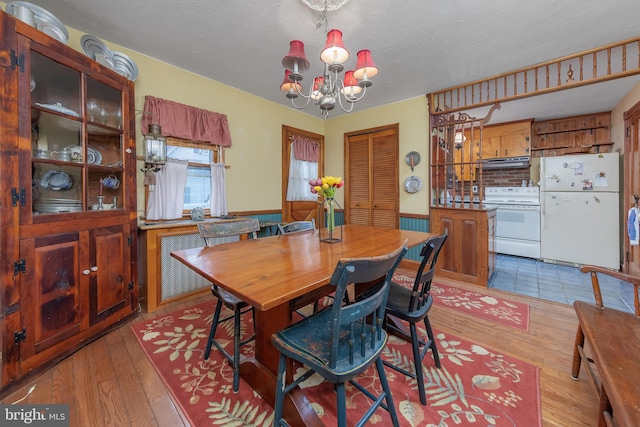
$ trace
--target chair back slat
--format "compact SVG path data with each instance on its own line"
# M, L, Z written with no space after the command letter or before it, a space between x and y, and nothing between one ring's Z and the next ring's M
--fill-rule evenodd
M296 221L285 224L278 224L278 230L279 234L285 234L304 231L311 230L315 230L316 228L315 223L315 219L313 218L310 220L300 221Z
M448 236L448 229L446 229L442 235L430 238L424 244L420 254L422 258L420 265L418 269L414 283L412 296L409 302L408 311L414 311L420 308L427 303L430 292L433 279L435 275L435 268L439 254Z
M250 235L253 239L257 239L257 233L260 229L259 219L255 218L245 218L241 219L238 219L226 221L215 221L200 223L197 224L200 236L204 239L207 246L211 246L215 244L215 239L225 237L229 237L246 235Z
M348 330L351 331L350 340L355 340L354 332L364 336L371 333L371 340L361 340L360 354L363 358L367 351L362 341L371 342L372 346L383 337L382 326L387 298L391 279L396 269L407 250L405 243L398 249L388 254L376 257L356 259L344 259L339 261L332 276L330 283L336 287L330 327L331 335L329 366L335 368L339 351L339 345L350 345L341 341L343 329L348 326ZM376 292L348 305L342 305L337 302L344 300L348 285L355 283L365 283L377 281L384 277L383 285L378 288ZM350 363L354 363L353 346L350 350ZM368 322L367 316L372 316Z
M591 265L585 265L580 268L583 273L589 273L591 278L592 286L595 302L598 307L603 308L604 304L598 279L598 275L605 275L626 283L631 286L633 286L634 298L634 312L635 316L640 317L640 277Z

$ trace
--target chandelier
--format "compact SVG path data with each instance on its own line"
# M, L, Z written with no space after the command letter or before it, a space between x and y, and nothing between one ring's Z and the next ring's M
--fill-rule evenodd
M324 49L320 52L320 58L324 64L324 70L322 76L316 76L305 95L301 82L303 78L302 74L310 68L310 64L305 55L303 42L299 40L291 40L289 53L282 59L282 64L285 69L285 77L280 89L291 102L295 108L300 109L306 108L312 99L318 105L324 118L338 105L344 112L352 112L354 103L365 97L367 88L373 84L371 80L379 71L373 61L369 50L360 50L357 54L357 61L355 69L346 71L343 77L339 75L344 69L343 63L349 59L349 51L345 48L342 38L342 32L337 29L328 30L327 12L338 9L348 2L348 0L302 0L308 7L321 12L320 19L316 28L324 27L327 38ZM296 105L295 100L298 96L306 100L303 105Z

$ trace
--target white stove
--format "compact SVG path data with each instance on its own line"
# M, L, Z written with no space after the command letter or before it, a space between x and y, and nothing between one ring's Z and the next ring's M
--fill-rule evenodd
M511 206L527 206L531 207L540 206L540 194L539 187L486 187L485 190L484 204Z
M539 187L486 187L483 205L489 207L493 206L497 207L496 218L496 251L499 253L540 259L540 196Z

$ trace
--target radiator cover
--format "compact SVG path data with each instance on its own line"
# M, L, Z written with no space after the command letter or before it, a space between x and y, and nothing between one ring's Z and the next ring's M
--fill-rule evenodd
M160 302L210 287L211 283L200 275L171 256L170 253L174 251L200 247L204 247L204 242L198 233L164 236L160 237L161 259ZM218 244L240 240L237 236L216 239L215 243Z

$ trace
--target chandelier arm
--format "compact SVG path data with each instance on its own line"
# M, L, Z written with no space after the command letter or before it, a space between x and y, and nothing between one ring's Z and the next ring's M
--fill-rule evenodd
M363 91L360 96L354 99L348 100L345 95L341 94L339 91L338 99L338 103L340 107L343 111L348 113L352 111L356 102L360 101L364 96L366 92L366 88L364 88ZM348 109L343 106L343 104L342 99L344 95L345 99L345 103L346 101L349 105L350 104Z
M311 98L303 95L304 96L302 97L306 99L306 103L305 101L304 105L299 106L295 104L295 98L291 98L291 103L294 108L299 109L303 109L307 107L309 105Z
M313 89L311 86L310 90L310 94L308 95L306 95L299 90L298 85L297 83L295 86L294 84L296 94L306 99L307 99L307 104L306 102L305 106L308 105L309 101L312 97L311 96L311 92Z

